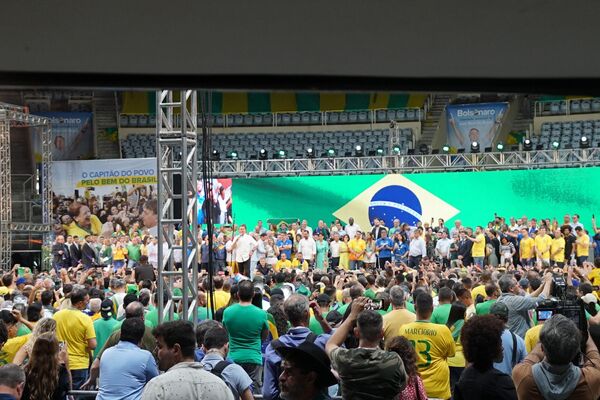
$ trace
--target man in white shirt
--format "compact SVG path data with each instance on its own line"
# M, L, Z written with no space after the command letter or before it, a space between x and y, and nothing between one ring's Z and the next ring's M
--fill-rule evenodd
M314 236L313 235L313 231L312 228L307 225L307 220L303 220L301 223L300 227L297 229L296 234L300 234L303 235L303 231L306 230L307 230L310 237Z
M577 227L581 227L583 230L584 228L583 224L579 221L580 217L579 214L573 214L571 226L574 232Z
M450 230L450 237L457 236L462 228L462 224L461 220L456 219L454 223L454 227Z
M329 245L329 247L331 255L331 266L336 269L339 265L339 261L340 257L339 248L340 244L339 240L339 236L338 232L334 232L332 235L333 239Z
M355 223L354 222L354 218L350 217L347 224L344 229L346 233L350 238L354 238L356 236L356 232L361 230L359 225Z
M299 241L298 246L298 251L302 254L303 258L309 265L309 266L313 264L316 256L316 243L313 238L309 236L309 231L305 229L302 232L303 238Z
M238 265L239 272L243 275L250 277L250 259L258 243L251 236L246 233L246 225L241 225L239 229L239 235L233 239L233 242L231 248L235 255L235 260Z
M447 232L443 230L437 233L440 237L437 242L435 250L436 255L440 258L443 268L446 269L450 267L450 246L452 243L452 239L448 238Z
M418 269L421 261L422 257L426 255L426 245L424 240L422 237L422 228L418 228L413 232L413 237L410 241L409 246L409 255L408 266L409 268Z

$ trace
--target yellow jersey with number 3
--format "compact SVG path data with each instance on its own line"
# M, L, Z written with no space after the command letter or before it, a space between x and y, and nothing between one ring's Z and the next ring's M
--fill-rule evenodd
M433 398L447 399L451 397L448 358L455 355L455 344L450 330L447 326L432 323L428 321L417 321L405 325L400 328L399 334L409 340L415 349L417 356L417 366L423 382L428 397Z

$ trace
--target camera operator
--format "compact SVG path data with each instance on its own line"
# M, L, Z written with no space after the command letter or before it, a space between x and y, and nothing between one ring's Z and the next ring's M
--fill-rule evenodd
M519 398L526 399L596 399L600 397L600 371L597 366L600 365L600 354L590 335L587 340L583 367L578 367L573 362L579 353L582 335L576 324L568 318L562 315L555 315L544 323L540 336L540 342L522 363L518 364L513 371L513 377ZM591 318L590 323L599 323Z
M507 325L509 330L522 338L524 338L526 332L531 326L529 311L535 309L539 302L549 297L552 286L552 273L549 272L545 275L543 284L536 290L531 293L527 296L521 296L518 283L514 276L509 274L503 275L498 282L502 293L497 301L506 304L509 310L509 316Z

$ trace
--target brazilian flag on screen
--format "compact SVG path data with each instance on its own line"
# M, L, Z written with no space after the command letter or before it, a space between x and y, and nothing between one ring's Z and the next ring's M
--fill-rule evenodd
M600 198L598 188L600 180L600 167L502 171L408 174L260 178L246 179L233 179L233 212L237 223L254 224L258 219L266 220L281 216L305 219L314 227L320 218L328 222L337 217L346 223L351 216L362 227L369 227L374 217L383 218L390 227L394 218L413 225L418 221L428 222L432 219L443 218L450 223L456 219L469 226L482 225L493 219L494 213L505 217L554 218L561 222L564 214L579 213L585 226L591 228L591 215L600 212Z

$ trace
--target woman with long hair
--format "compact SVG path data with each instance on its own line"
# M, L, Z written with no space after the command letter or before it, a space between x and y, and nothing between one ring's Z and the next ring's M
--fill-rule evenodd
M402 336L396 336L390 340L387 346L387 350L397 353L400 357L402 359L407 376L406 386L400 394L399 399L408 400L424 400L428 399L424 386L416 365L416 354L414 348L408 340Z
M35 343L38 338L42 335L46 333L50 333L55 336L56 326L56 321L51 318L44 318L39 320L33 330L31 335L28 340L19 350L14 357L13 362L14 363L21 366L25 364L31 356L32 350Z
M67 367L59 360L65 356L60 348L54 333L48 332L38 337L33 346L29 362L25 367L26 381L22 397L23 400L61 400L66 398L67 393L70 389L70 381Z
M364 262L367 269L373 269L377 260L375 241L372 234L368 231L366 234L366 245Z
M462 349L460 338L462 328L464 324L467 308L462 302L454 302L451 307L446 325L450 330L455 343L456 352L453 357L448 358L448 362L450 373L450 378L451 390L453 391L455 385L458 381L464 369L466 364Z
M349 235L345 234L342 239L342 241L339 246L340 259L339 262L339 268L347 271L349 268L349 256L348 243L350 239Z

